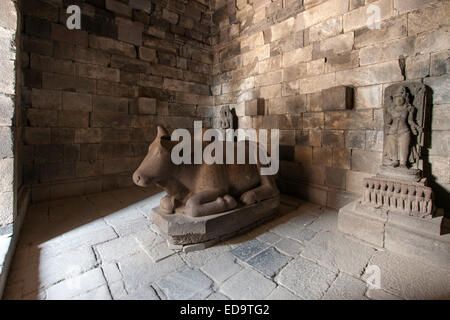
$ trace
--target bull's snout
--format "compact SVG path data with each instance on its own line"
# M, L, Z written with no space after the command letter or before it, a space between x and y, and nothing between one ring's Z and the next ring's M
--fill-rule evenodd
M133 182L137 185L141 187L144 187L148 185L148 181L149 179L144 175L140 172L139 171L135 171L133 175Z

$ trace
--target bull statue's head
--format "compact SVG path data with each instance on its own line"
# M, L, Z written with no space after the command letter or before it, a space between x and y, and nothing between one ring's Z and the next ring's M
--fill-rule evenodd
M154 141L150 144L148 152L144 159L133 175L133 180L135 184L142 187L146 187L152 183L157 183L162 180L167 178L170 175L173 164L171 160L171 152L167 145L170 141L170 137L167 131L162 127L158 125L157 131L157 135Z

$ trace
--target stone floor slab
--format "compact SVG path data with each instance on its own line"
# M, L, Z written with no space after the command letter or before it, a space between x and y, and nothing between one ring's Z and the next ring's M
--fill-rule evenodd
M267 248L268 248L269 245L258 240L254 239L253 239L242 244L231 251L233 255L234 255L238 258L243 261L246 261L252 257L256 255Z
M337 274L302 257L298 257L286 266L275 279L275 281L287 288L303 299L320 299L328 289L335 279Z
M203 273L200 271L187 268L180 271L169 274L160 280L156 281L156 285L162 290L167 298L171 300L182 300L197 299L204 295L212 285L213 281Z
M347 274L341 272L324 295L322 299L325 300L363 300L367 299L364 295L368 288L366 283Z
M425 264L415 259L403 256L387 251L381 251L376 253L370 261L368 265L374 265L379 267L381 275L381 288L388 292L405 299L425 299L429 300L444 299L450 299L450 274L447 269L441 269L441 268ZM370 273L365 272L362 279L367 279Z
M86 272L78 276L71 278L65 280L54 285L50 287L46 290L47 294L47 299L52 300L57 299L55 300L67 299L82 295L87 293L107 283L100 268L96 268Z
M142 286L148 286L168 274L186 266L183 260L177 255L174 255L157 263L153 263L149 257L144 252L140 252L136 254L119 260L119 266L123 276L127 291L138 289Z
M249 265L261 272L268 277L274 277L278 271L287 264L290 259L291 258L279 252L273 247L269 247L269 248L261 252L247 261Z
M291 239L285 238L283 238L283 239L274 244L274 247L281 252L286 254L292 257L296 257L304 248L304 245L297 241Z
M336 272L340 270L357 277L361 275L370 258L375 252L373 248L356 242L346 238L343 234L340 233L320 231L312 240L305 244L305 247L301 253L301 256L318 263Z
M201 270L212 279L217 283L222 283L229 278L241 270L243 268L238 264L236 262L236 257L229 252L225 252L225 253L221 255L216 258L212 259L203 266Z
M221 291L227 296L234 300L259 300L263 299L269 295L276 286L276 284L262 275L256 271L249 269L244 269L229 279L220 287L220 291Z

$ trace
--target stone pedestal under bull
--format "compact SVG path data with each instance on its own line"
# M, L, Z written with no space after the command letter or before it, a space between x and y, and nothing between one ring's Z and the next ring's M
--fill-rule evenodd
M279 202L279 193L273 176L265 176L260 174L260 164L185 164L175 165L171 158L171 150L175 145L164 128L158 126L158 133L154 141L150 144L148 154L133 175L133 180L136 185L144 187L153 183L165 190L167 194L160 202L160 206L153 209L152 219L172 244L186 245L217 241L233 235L245 229L265 221L276 213Z

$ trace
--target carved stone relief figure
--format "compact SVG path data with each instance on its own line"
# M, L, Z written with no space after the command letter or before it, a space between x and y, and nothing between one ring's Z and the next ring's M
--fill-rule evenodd
M425 87L421 84L406 84L394 85L386 88L384 104L384 136L383 159L380 174L386 176L400 178L404 178L407 180L420 180L422 167L421 160L421 149L423 145L424 114L425 110Z

